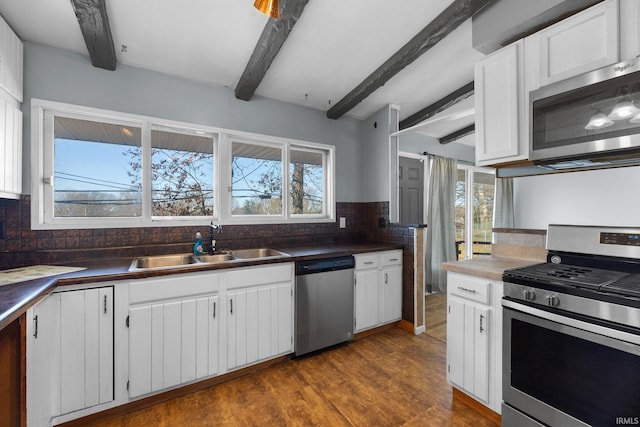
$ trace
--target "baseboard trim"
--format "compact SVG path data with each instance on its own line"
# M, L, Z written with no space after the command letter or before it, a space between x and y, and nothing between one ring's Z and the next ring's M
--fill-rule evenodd
M426 332L426 326L423 325L415 328L414 333L415 335L419 335Z
M495 412L489 408L485 406L476 400L454 387L453 388L453 399L455 399L466 405L498 425L501 425L501 415Z

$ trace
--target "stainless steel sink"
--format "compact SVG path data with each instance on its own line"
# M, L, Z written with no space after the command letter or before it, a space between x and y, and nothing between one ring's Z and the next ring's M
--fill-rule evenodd
M204 263L214 263L230 261L236 259L233 255L229 253L223 253L221 254L217 254L209 255L211 254L200 255L196 256L198 261Z
M250 249L234 250L232 252L233 256L237 259L256 259L260 258L283 257L287 257L291 255L269 248L254 248Z
M139 257L134 259L129 270L158 269L163 268L182 267L197 264L202 264L223 263L233 261L282 257L287 257L291 255L269 248L256 248L252 249L245 249L214 254L195 255L191 254L179 254Z
M142 257L135 258L130 269L139 269L162 268L183 266L198 263L197 259L191 254L175 254L171 255L166 255Z

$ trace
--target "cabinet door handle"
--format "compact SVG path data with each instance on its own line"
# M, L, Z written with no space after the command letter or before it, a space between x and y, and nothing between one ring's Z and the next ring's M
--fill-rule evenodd
M214 302L213 305L213 318L217 317L216 316L216 302Z
M38 315L35 315L33 319L34 323L34 332L33 337L37 339L38 335Z
M107 295L104 295L103 306L103 313L106 314L107 314Z
M464 288L464 287L459 286L456 288L462 291L474 294L478 292L477 291L473 289Z
M233 301L234 300L230 299L230 311L232 315L233 313Z
M486 332L483 326L483 321L485 317L484 315L480 314L480 322L479 329L480 333Z
M385 272L385 284L388 284L388 273Z

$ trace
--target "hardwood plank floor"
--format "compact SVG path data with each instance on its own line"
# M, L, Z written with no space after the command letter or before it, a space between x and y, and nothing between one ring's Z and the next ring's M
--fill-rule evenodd
M425 334L415 336L396 327L357 339L347 345L336 347L310 356L288 361L215 386L132 413L86 425L135 427L148 426L437 426L476 426L497 427L494 423L458 400L452 400L452 391L446 380L446 343Z
M425 296L426 324L426 333L433 337L446 343L446 329L447 307L447 294L436 293L438 294L429 294Z

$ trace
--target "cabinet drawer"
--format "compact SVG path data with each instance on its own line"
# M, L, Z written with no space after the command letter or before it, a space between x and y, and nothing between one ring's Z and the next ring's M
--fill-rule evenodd
M200 295L212 294L218 292L220 287L220 275L217 273L207 273L205 274L181 275L175 275L150 279L145 279L133 281L129 284L129 304L135 304L153 301L180 299Z
M377 268L379 264L379 258L377 252L372 254L362 254L364 255L359 254L355 255L355 270L363 270L368 269Z
M491 280L450 273L448 277L448 290L451 295L455 295L485 304L490 304L490 298Z
M227 288L231 289L243 287L281 283L292 282L294 276L293 263L286 263L273 266L265 266L241 268L230 270L227 277Z
M382 267L398 265L402 264L402 250L395 250L393 251L383 252L380 254L381 264Z

